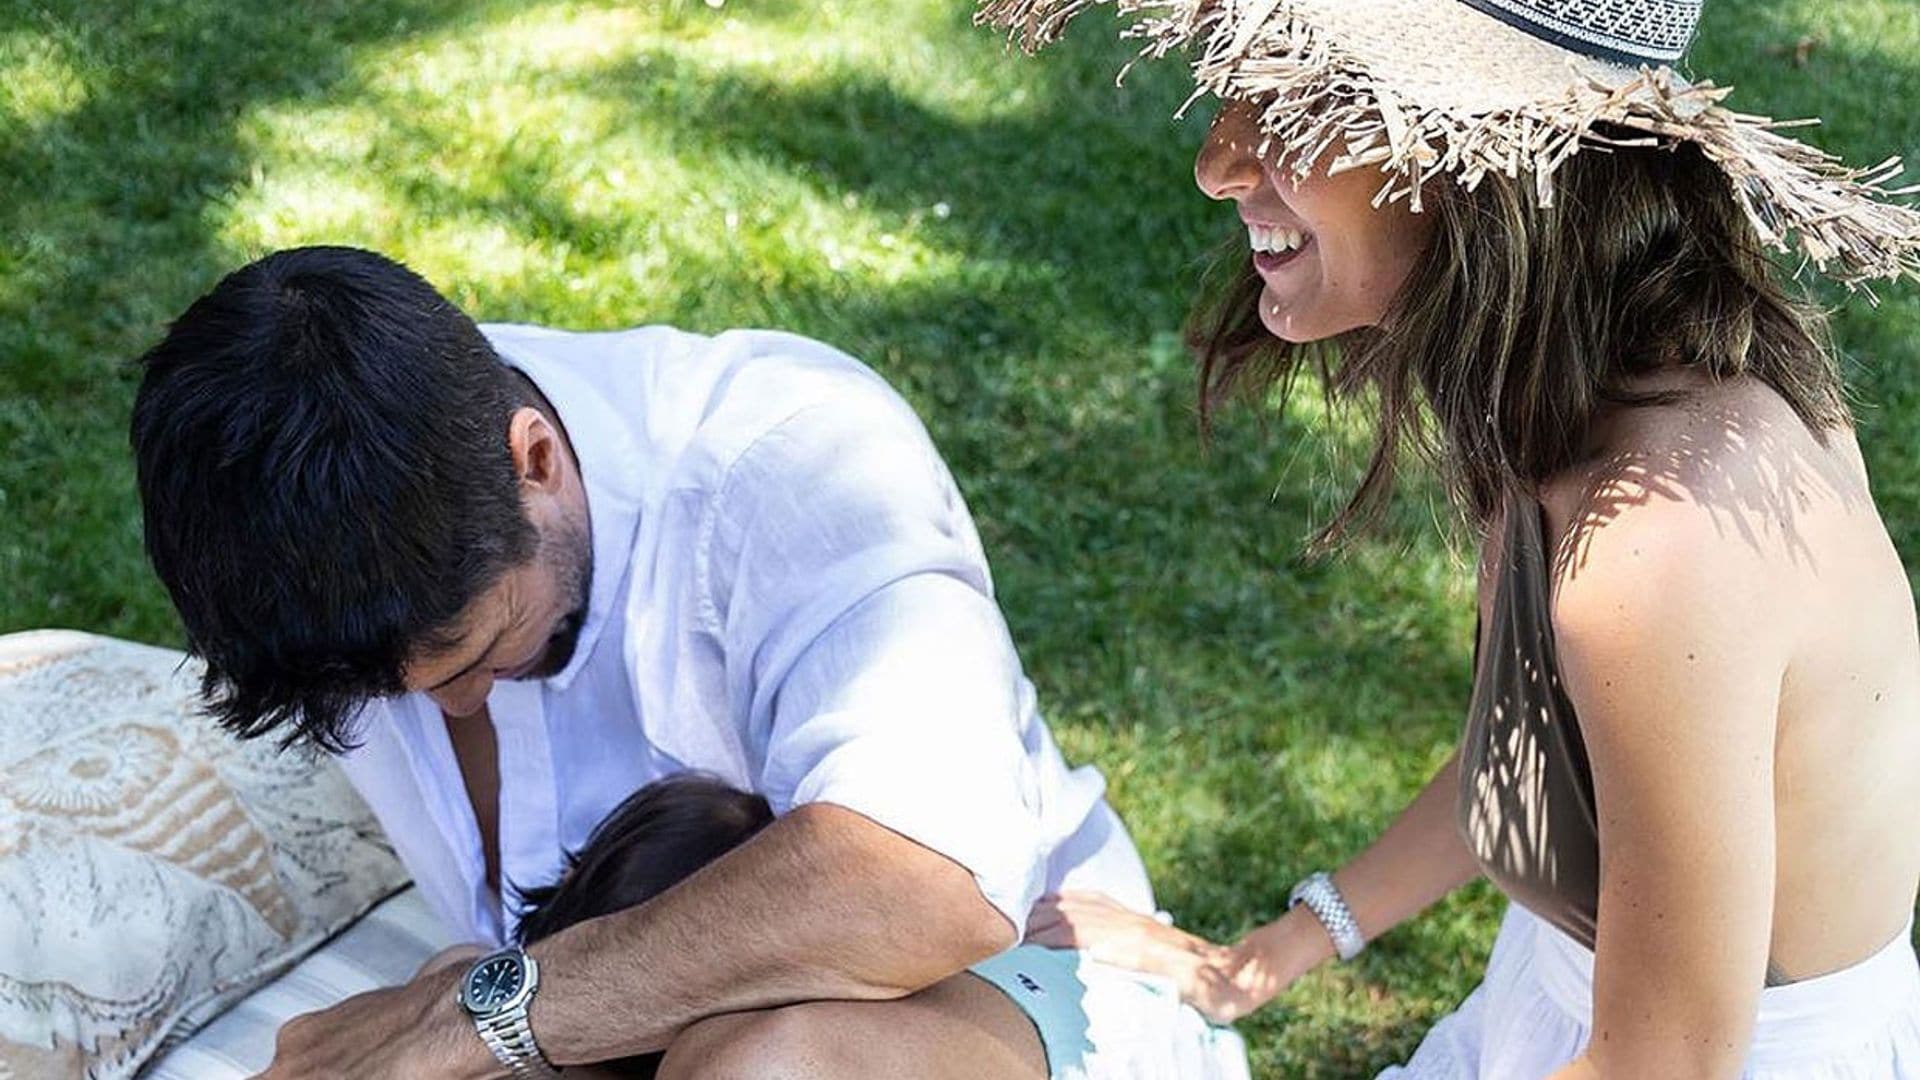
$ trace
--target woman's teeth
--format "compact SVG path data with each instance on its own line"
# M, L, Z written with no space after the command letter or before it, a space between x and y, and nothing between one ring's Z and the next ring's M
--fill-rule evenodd
M1295 251L1302 247L1306 241L1306 234L1299 230L1287 228L1262 226L1249 224L1248 229L1250 246L1255 253L1285 253Z

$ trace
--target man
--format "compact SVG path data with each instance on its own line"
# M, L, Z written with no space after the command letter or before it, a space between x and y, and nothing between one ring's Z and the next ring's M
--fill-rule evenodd
M491 1077L666 1050L661 1076L1197 1076L1244 1069L1237 1044L1157 987L1066 953L1014 947L1035 897L1064 887L1101 889L1151 911L1146 875L1093 770L1069 771L1042 722L992 596L986 561L957 489L912 411L871 372L833 349L788 334L735 331L708 338L659 327L597 335L473 323L409 270L367 251L318 247L278 253L237 271L191 307L149 355L131 426L150 555L206 668L209 706L236 734L310 742L335 751L440 916L486 948L510 941L519 889L548 883L605 813L646 782L695 769L766 797L777 819L754 838L650 902L564 930L531 949L424 973L408 986L360 996L283 1030L272 1077Z

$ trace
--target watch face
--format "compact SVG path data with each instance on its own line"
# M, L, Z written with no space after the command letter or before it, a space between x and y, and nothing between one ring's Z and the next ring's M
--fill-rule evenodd
M465 989L467 1003L474 1011L485 1012L498 1008L510 999L520 990L525 978L524 969L515 956L496 956L470 971Z

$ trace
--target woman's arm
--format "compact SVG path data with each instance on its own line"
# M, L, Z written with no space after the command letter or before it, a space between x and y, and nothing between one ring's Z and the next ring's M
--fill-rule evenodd
M1562 679L1580 719L1594 778L1601 858L1591 1049L1561 1077L1705 1077L1738 1075L1748 1048L1769 952L1775 870L1774 748L1780 687L1792 646L1792 622L1778 609L1785 575L1749 537L1764 534L1723 529L1697 504L1654 500L1592 531L1583 568L1562 584L1555 607L1555 637Z
M1377 841L1332 876L1369 941L1420 913L1447 894L1479 876L1479 866L1458 831L1459 756L1457 749L1434 777ZM1296 914L1319 925L1310 912L1296 908Z
M1361 854L1332 875L1367 940L1372 940L1421 912L1452 891L1480 875L1479 867L1457 830L1458 755L1457 751L1381 836ZM1225 961L1237 984L1245 988L1250 1011L1266 1003L1301 976L1335 955L1332 941L1316 917L1302 905L1259 928L1234 945Z
M1097 894L1073 893L1041 902L1029 926L1026 940L1045 945L1086 949L1102 961L1165 975L1181 986L1183 997L1216 1022L1230 1022L1261 1007L1303 975L1334 955L1333 943L1315 916L1303 908L1294 909L1228 947L1218 946L1124 908ZM1478 875L1479 869L1454 826L1459 761L1456 753L1375 843L1333 876L1368 940L1377 937Z

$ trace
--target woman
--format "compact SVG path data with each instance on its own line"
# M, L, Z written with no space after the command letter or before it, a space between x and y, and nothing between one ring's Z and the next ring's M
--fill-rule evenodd
M1301 881L1289 912L1231 946L1216 946L1084 894L1043 903L1028 937L1172 976L1202 1010L1225 1022L1259 1007L1315 966L1360 947L1482 873L1512 899L1481 988L1431 1031L1399 1077L1920 1076L1920 969L1908 938L1920 871L1920 646L1908 581L1874 506L1820 312L1780 283L1762 249L1789 243L1841 281L1916 275L1920 214L1886 201L1877 176L1853 175L1672 74L1699 17L1689 0L1178 0L1144 5L1150 53L1195 43L1197 82L1226 102L1195 165L1203 193L1236 204L1251 251L1194 323L1206 406L1232 388L1288 381L1307 365L1377 418L1373 467L1322 541L1334 540L1387 494L1400 447L1424 449L1483 536L1475 688L1459 751L1376 843L1342 868ZM1003 0L985 14L1038 42L1052 36L1087 0Z

